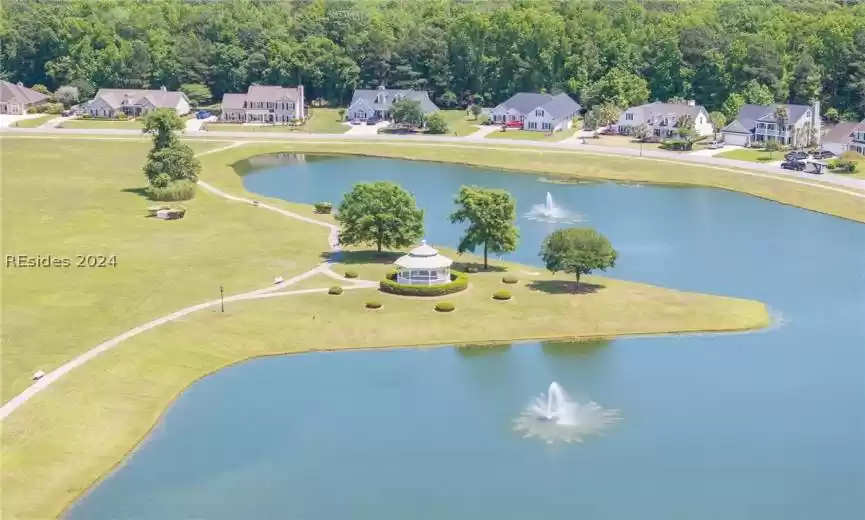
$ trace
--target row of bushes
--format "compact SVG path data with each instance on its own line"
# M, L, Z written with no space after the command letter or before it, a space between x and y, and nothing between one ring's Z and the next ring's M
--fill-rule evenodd
M60 114L64 111L64 105L61 103L44 103L37 105L33 106L28 109L27 112L32 114L39 113L43 113L55 115Z
M314 204L314 212L320 214L331 214L333 207L333 203L324 201L326 202L318 202Z
M82 114L78 119L88 120L119 121L125 121L130 119L125 113L119 112L114 117L100 116L94 116L90 114Z
M408 296L439 296L456 293L465 290L468 285L468 277L465 273L454 271L451 272L451 281L447 284L432 286L420 286L401 284L396 281L398 272L394 271L387 274L386 278L380 282L380 290L387 293Z
M196 184L190 181L184 180L179 180L170 182L163 186L150 185L146 189L146 194L149 199L156 201L178 201L191 199L195 196Z
M828 162L828 166L830 169L844 173L855 173L858 166L856 162L852 160L842 159L837 159Z

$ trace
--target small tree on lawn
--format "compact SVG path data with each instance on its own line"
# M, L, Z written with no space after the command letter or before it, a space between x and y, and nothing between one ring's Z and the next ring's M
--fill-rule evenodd
M338 209L336 219L340 224L339 244L344 245L375 244L378 252L384 247L391 249L406 247L419 241L423 235L423 211L417 208L415 200L411 194L394 183L386 182L357 184L344 198Z
M191 148L182 144L160 149L153 149L148 156L144 169L145 174L152 185L157 186L163 181L156 181L162 175L166 175L169 182L182 181L197 182L201 169L200 163ZM158 187L166 187L166 183Z
M470 108L470 110L474 118L474 120L477 120L482 112L482 108L481 106L477 104L473 104Z
M717 140L717 135L720 130L726 125L727 119L723 112L716 111L709 114L709 120L712 125L715 136L714 136Z
M775 152L780 149L780 145L776 140L766 141L765 147L765 151L769 152L769 159L772 160L774 151Z
M648 139L651 134L651 130L647 123L642 123L634 129L634 136L638 141L644 142Z
M171 146L177 142L177 138L174 132L183 130L185 126L183 119L172 109L162 108L151 111L144 118L144 127L142 133L153 135L154 149L161 149Z
M439 113L434 113L427 118L427 129L428 133L433 134L444 134L448 133L449 129L447 124Z
M544 240L540 254L548 270L553 273L562 272L576 275L575 293L579 285L581 275L589 274L595 270L605 270L615 266L617 253L605 236L590 228L567 228L554 231Z
M209 87L203 84L196 84L182 84L180 87L180 91L184 93L190 101L193 106L197 107L206 102L212 99L212 93Z
M424 114L420 102L407 99L399 99L393 103L391 111L394 122L399 123L408 124L417 127L422 125L424 121Z
M514 197L506 191L489 189L472 186L462 186L454 202L460 207L450 217L451 223L470 223L458 246L458 252L474 251L478 247L483 246L484 268L488 267L488 252L500 254L514 251L519 241L519 231L515 225L516 217L516 203Z
M346 110L345 108L340 108L338 111L338 113L340 120L344 120L345 116Z

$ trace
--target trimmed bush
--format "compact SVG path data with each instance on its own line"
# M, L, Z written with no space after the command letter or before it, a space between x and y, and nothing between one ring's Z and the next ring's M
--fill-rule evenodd
M331 202L319 202L314 204L314 209L315 213L322 214L331 214L333 206Z
M341 295L343 292L343 288L338 286L329 287L328 294L333 295Z
M515 276L511 275L507 275L502 278L502 282L506 284L514 284L518 283L518 278Z
M503 301L509 300L511 299L511 295L509 291L503 290L498 290L500 291L496 291L493 295L493 299Z
M439 312L451 312L455 310L455 305L451 302L443 301L445 302L438 302L435 306L435 310Z
M451 282L446 284L430 286L420 286L401 284L396 281L397 276L397 272L395 271L388 274L386 278L380 282L380 290L387 293L408 296L441 296L458 292L466 289L468 285L468 276L464 273L453 271L451 273Z
M358 273L355 271L351 270L347 270L344 274L345 278L350 279L358 278Z
M146 194L151 200L160 201L175 201L188 200L194 198L196 189L196 184L189 181L182 180L172 182L163 187L150 185L146 190Z
M370 300L365 303L365 307L368 309L379 309L382 307L382 303L376 300Z

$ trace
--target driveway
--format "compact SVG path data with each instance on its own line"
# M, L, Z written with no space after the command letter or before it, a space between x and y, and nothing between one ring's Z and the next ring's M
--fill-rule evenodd
M735 146L725 145L724 147L716 149L712 149L706 148L694 151L689 154L695 156L711 157L720 153L744 148L740 146Z
M45 114L26 114L20 115L4 114L0 114L0 128L4 128L9 127L14 123L18 121L27 119L31 119L43 116Z
M488 135L493 132L501 130L501 125L483 125L476 131L464 137L467 139L484 139Z
M210 122L214 122L218 119L215 115L205 119L198 119L194 117L186 120L185 127L185 132L195 132L200 131L204 123Z
M348 123L343 123L350 127L348 131L344 135L377 135L379 129L387 127L390 123L389 121L383 121L373 125L368 125L364 123L357 125L351 125Z

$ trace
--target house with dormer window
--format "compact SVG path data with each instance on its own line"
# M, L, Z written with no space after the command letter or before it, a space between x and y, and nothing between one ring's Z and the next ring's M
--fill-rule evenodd
M800 148L820 144L821 127L820 106L819 102L815 102L811 105L783 104L761 105L745 104L739 111L735 119L721 131L726 144L745 146L760 145L773 141L785 146ZM779 108L785 108L786 120L779 119Z
M517 122L522 123L521 129L532 131L540 131L550 133L571 128L573 119L579 115L581 106L564 93L554 95L543 93L518 93L491 110L490 117L493 123L511 126Z
M410 90L394 89L388 89L382 85L375 89L361 89L355 90L350 104L347 111L347 117L352 120L383 119L390 119L392 104L401 99L407 99L419 102L424 115L428 115L439 110L437 106L431 101L427 92Z
M183 92L167 90L164 86L157 90L133 89L99 89L94 98L87 106L86 111L91 117L114 118L121 114L131 117L142 116L153 110L160 108L166 108L174 110L180 115L187 115L190 111L190 101Z
M822 148L839 155L849 151L865 154L865 120L859 123L851 122L841 122L835 125L822 139Z
M306 116L304 90L302 85L292 88L279 86L251 85L245 93L228 93L223 96L220 120L224 122L234 123L287 124L304 120Z
M638 127L646 124L651 135L660 139L670 138L677 135L681 127L680 123L687 119L695 132L699 136L708 136L714 132L705 109L691 100L680 103L668 103L656 101L651 103L630 107L621 114L617 122L610 129L621 135L634 135Z

